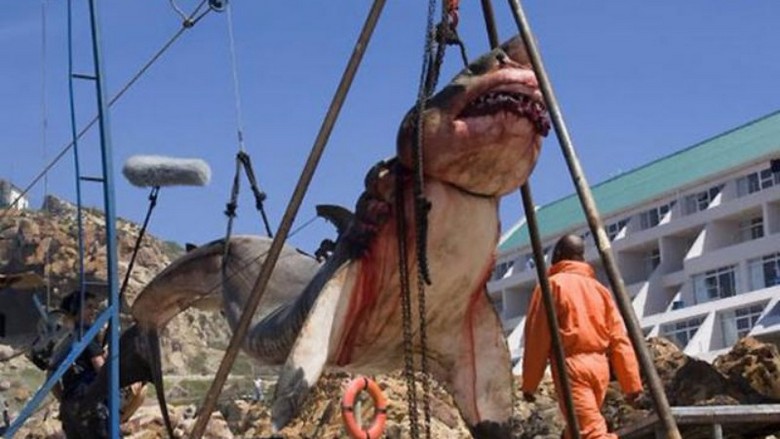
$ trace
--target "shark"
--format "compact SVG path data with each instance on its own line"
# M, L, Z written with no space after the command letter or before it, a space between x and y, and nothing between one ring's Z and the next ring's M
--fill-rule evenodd
M339 233L323 262L285 243L241 348L260 364L281 366L272 406L272 423L279 430L298 414L306 396L326 369L365 374L389 373L404 366L404 323L402 317L402 278L417 279L414 263L404 275L398 262L402 244L413 262L419 251L413 226L399 227L400 223L414 225L414 137L421 136L423 195L428 201L425 257L431 282L425 289L425 318L427 344L425 353L430 374L450 392L465 423L475 438L503 438L511 436L513 381L510 356L499 317L487 294L486 284L493 270L500 231L499 200L525 183L535 166L544 136L550 131L549 118L532 65L519 35L470 63L427 102L420 118L415 106L404 116L398 131L395 156L378 163L367 172L364 189L352 212L340 207L323 208L321 214L334 223ZM251 235L238 235L199 246L170 264L145 287L131 307L135 324L121 335L121 383L154 382L168 428L172 431L165 406L160 357L160 332L173 317L192 306L222 310L231 328L235 329L272 242L270 238ZM97 379L90 395L96 400L106 393L104 380ZM411 352L418 362L423 350L416 344ZM413 301L421 293L411 287ZM419 327L412 326L412 336L418 336Z

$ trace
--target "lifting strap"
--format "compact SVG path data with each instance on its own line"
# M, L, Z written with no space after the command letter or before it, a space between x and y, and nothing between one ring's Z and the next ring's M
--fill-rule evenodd
M264 207L263 202L266 198L266 194L260 190L251 162L250 156L245 151L243 127L243 119L241 106L240 91L232 16L232 11L226 0L209 0L209 7L220 10L227 9L227 22L234 94L234 98L236 110L236 125L239 151L236 156L236 167L231 194L231 198L227 205L225 212L229 219L224 244L224 249L222 265L224 270L229 250L229 241L232 234L233 221L236 215L237 201L240 188L240 175L242 168L246 175L255 199L255 207L260 213L268 238L274 238Z
M263 203L267 197L265 193L259 188L252 165L250 157L245 151L239 151L236 156L236 171L234 177L231 193L231 198L226 207L225 213L229 218L228 232L225 240L230 238L232 227L232 222L236 215L236 211L238 206L237 201L240 190L240 175L242 168L245 173L255 199L255 208L259 211L268 237L273 239L273 236Z
M228 217L228 222L224 244L222 264L223 277L229 251L229 241L232 234L233 223L238 205L238 197L240 190L240 176L242 169L246 175L255 199L255 204L256 208L260 213L268 237L273 239L273 236L263 203L266 198L266 194L260 189L255 176L251 162L250 156L241 149L236 156L236 169L232 185L230 201L227 203L225 213Z

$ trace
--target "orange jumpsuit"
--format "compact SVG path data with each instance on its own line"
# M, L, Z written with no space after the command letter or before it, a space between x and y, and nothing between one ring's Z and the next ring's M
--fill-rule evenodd
M610 362L623 392L627 394L642 391L642 386L636 357L625 330L622 319L608 290L595 279L594 271L587 263L569 260L564 260L549 268L551 290L556 310L576 414L583 439L610 438L618 439L616 435L608 433L606 422L600 412L610 378ZM539 286L533 293L526 323L522 391L531 394L535 392L543 376L548 359L552 357L550 332ZM553 366L553 378L559 394L559 405L565 414L565 409L556 370ZM563 437L571 438L568 431Z

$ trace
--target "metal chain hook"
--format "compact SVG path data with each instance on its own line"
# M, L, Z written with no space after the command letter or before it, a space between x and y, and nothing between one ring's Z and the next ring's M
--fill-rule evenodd
M229 0L208 0L209 8L214 11L219 12L223 12L227 6Z

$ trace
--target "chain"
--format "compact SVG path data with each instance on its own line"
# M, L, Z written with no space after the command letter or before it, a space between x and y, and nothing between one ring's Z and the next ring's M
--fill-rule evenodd
M421 359L422 384L423 390L423 403L426 437L430 439L431 435L430 427L431 425L431 417L430 398L431 388L428 370L427 341L426 305L425 296L425 280L422 275L418 270L418 298L419 320Z
M419 438L419 426L417 412L417 404L416 383L414 366L410 284L408 274L408 249L406 241L405 200L403 182L403 175L396 175L395 211L397 218L396 227L399 262L399 272L401 292L403 331L404 371L404 376L407 387L407 404L409 411L411 437L415 439Z
M421 360L421 374L423 397L424 425L426 438L431 438L430 384L427 352L426 294L424 286L431 284L427 253L428 213L432 205L424 196L423 160L424 120L425 104L436 87L447 44L459 44L464 63L466 63L465 48L457 36L455 29L458 22L458 1L449 0L446 4L442 4L442 14L441 23L434 27L434 17L437 0L429 0L425 38L425 45L416 106L416 117L414 143L412 150L413 211L417 262L417 291ZM406 241L407 234L404 195L404 177L399 170L396 180L396 198L395 208L397 219L397 231L399 262L399 271L402 305L404 365L404 374L407 385L407 399L410 421L410 435L415 439L419 437L419 423L417 409L417 386L414 367L414 344L412 328L411 289L408 271L408 249Z
M427 215L431 205L424 195L423 170L424 113L426 102L431 93L434 73L438 73L438 68L432 68L433 60L433 48L435 37L434 17L436 0L429 0L428 7L423 60L419 83L416 107L415 136L412 151L412 162L414 174L413 186L414 202L414 214L416 230L416 241L418 269L426 283L431 284L427 260Z

